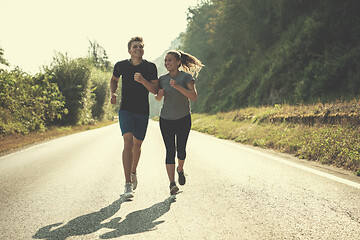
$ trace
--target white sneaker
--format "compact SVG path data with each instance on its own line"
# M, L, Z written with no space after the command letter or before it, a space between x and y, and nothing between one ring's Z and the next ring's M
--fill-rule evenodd
M135 173L131 173L131 177L132 187L134 191L137 187L138 182L137 179L137 174Z
M133 193L132 186L131 182L129 182L125 184L124 197L126 198L130 198L134 197Z

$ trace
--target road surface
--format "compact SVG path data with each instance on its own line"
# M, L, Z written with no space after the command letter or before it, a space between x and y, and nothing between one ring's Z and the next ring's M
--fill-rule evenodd
M180 191L175 200L169 197L169 185L165 169L165 151L157 122L150 121L147 135L142 150L138 171L139 184L132 201L126 201L119 195L123 193L124 180L121 160L122 138L117 124L51 140L5 156L0 158L0 240L35 239L60 240L71 239L182 239L187 240L214 239L360 239L360 182L358 178L341 171L334 170L281 154L246 146L195 132L191 132L188 144L188 154L185 167L187 182L185 186L180 186Z

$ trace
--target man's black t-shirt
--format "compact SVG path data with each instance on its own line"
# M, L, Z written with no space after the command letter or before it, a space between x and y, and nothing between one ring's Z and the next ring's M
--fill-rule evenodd
M113 75L118 78L122 76L122 91L120 106L120 110L126 110L130 112L140 114L149 115L149 106L148 95L149 91L140 83L136 82L134 79L134 75L136 72L141 73L144 78L148 81L157 80L157 69L155 64L144 60L138 65L136 66L133 65L130 60L124 60L116 63L114 67Z

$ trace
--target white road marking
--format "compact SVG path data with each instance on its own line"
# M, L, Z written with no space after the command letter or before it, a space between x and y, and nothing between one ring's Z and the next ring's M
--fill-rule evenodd
M265 157L282 163L302 170L321 176L347 185L355 188L360 189L360 184L352 181L335 176L318 170L295 163L281 158L264 153L260 151L254 150L250 148L241 146L240 144L229 142L231 141L223 141L227 144L240 149L246 151Z

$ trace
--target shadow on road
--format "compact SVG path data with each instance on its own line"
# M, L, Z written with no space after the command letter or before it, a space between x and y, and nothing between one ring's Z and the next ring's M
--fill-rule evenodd
M161 202L156 204L148 208L130 213L126 217L123 221L120 222L116 221L112 221L105 227L116 230L107 233L100 236L100 238L105 239L117 238L121 236L139 233L153 230L155 226L164 222L165 221L154 221L159 218L163 215L170 210L170 205L175 201L175 197L170 197Z
M57 227L64 223L53 224L40 228L33 237L35 239L58 240L64 240L72 236L77 236L91 234L103 228L113 229L114 230L100 236L100 238L109 239L131 234L139 233L149 231L157 225L165 221L161 221L153 222L170 210L170 204L176 200L174 198L170 197L159 203L155 204L151 207L128 214L124 220L120 222L121 218L117 217L112 219L106 223L101 223L105 220L108 219L114 215L119 211L121 204L127 200L121 197L110 205L97 212L92 213L80 216L71 220L63 226Z

